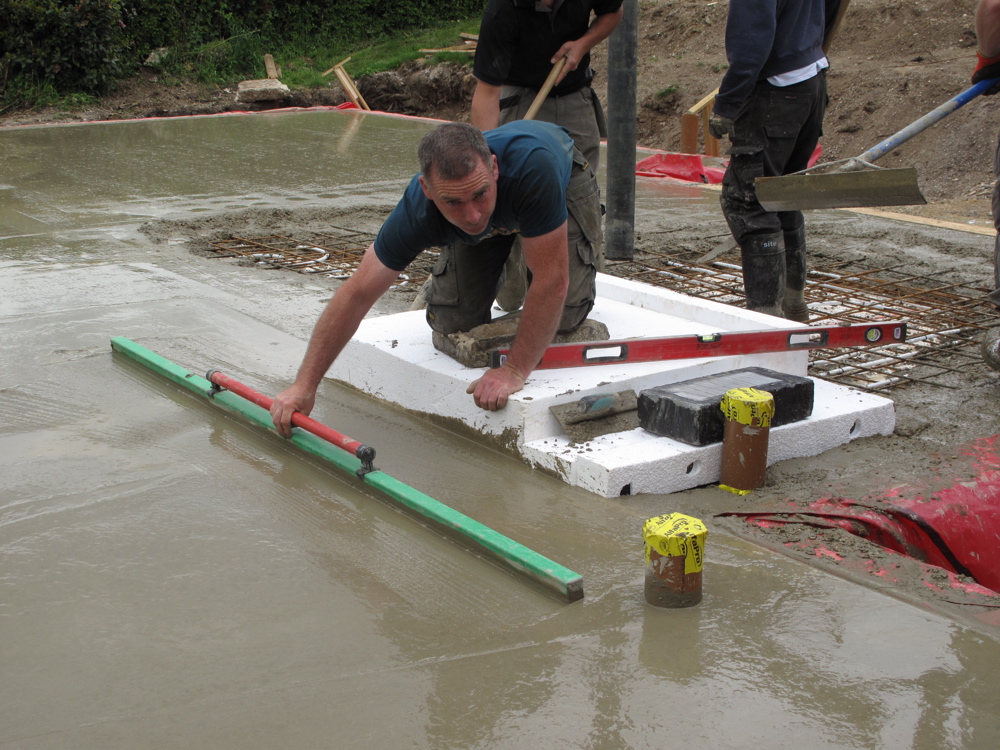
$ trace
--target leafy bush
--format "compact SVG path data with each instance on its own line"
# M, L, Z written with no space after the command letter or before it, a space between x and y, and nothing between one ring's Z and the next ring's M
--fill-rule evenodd
M164 66L168 71L216 82L260 74L262 53L284 51L289 56L309 56L321 49L339 50L408 30L480 15L486 0L337 0L336 4L325 0L0 0L0 100L7 105L48 98L54 94L103 92L116 79L133 72L155 48L170 47Z
M124 58L129 44L122 18L120 0L0 0L0 18L7 18L7 23L0 27L0 50L4 50L0 63L0 93L5 93L9 86L24 89L33 86L48 87L58 91L102 91L125 70Z

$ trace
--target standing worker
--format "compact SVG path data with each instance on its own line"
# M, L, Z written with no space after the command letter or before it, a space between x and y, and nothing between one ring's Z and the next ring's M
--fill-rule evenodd
M566 129L595 172L599 166L601 137L606 137L606 123L600 102L591 85L594 73L590 67L590 51L613 32L623 15L622 0L489 0L482 18L473 70L477 83L472 99L471 124L483 131L524 118L555 64L565 58L564 66L534 119L559 125ZM503 309L510 311L520 308L526 283L523 260L517 242L507 263L505 288L497 297ZM597 254L596 266L603 269L603 244L601 236L601 217L599 212L593 216L579 217Z
M804 296L806 269L804 217L800 211L767 212L759 203L754 192L757 177L781 176L805 169L820 137L828 99L825 69L829 66L823 47L843 0L735 0L730 3L726 32L726 50L729 66L715 98L709 129L714 138L730 137L730 162L723 180L721 206L732 233L741 250L745 295L748 309L807 323L809 315Z
M978 44L977 63L972 76L972 83L978 83L983 80L1000 77L1000 0L980 0L976 10L975 25ZM994 291L988 296L994 304L1000 307L1000 136L998 138L994 159L994 172L996 180L992 197L992 213L995 227L998 233L994 251ZM993 328L986 332L982 345L982 350L984 361L994 369L1000 370L1000 328ZM998 92L997 86L983 94L992 95Z
M510 394L520 390L557 332L577 329L594 305L596 269L568 250L586 240L574 218L580 201L596 203L599 198L597 179L564 129L545 122L516 122L483 133L467 123L445 123L423 137L418 148L420 169L366 251L356 271L340 286L317 321L294 383L276 396L270 412L278 433L290 437L292 413L310 414L318 386L369 310L424 249L442 247L428 290L427 321L433 330L445 334L468 330L489 321L496 288L515 234L522 236L525 261L533 275L519 328L504 365L488 370L467 388L478 407L492 411L504 408Z

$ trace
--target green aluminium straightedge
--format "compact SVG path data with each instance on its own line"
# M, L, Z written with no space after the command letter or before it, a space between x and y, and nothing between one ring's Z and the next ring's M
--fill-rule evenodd
M445 529L501 565L522 575L570 602L583 598L583 581L580 575L382 472L375 470L361 474L361 480L420 518ZM203 397L227 411L241 416L259 427L275 433L269 411L225 389L209 395L214 383L123 337L116 337L111 340L112 350L144 366L153 372ZM355 476L362 463L358 458L325 440L301 429L295 428L289 442Z

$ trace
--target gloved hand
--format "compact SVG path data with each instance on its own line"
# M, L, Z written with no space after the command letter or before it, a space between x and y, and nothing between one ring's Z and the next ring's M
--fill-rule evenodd
M985 58L977 50L977 64L971 79L974 84L986 79L995 78L1000 78L1000 56L989 58ZM983 93L984 96L997 94L1000 90L1000 82Z
M711 135L717 139L721 139L726 136L731 134L734 129L734 122L732 118L724 117L713 113L710 118L709 123L709 131Z

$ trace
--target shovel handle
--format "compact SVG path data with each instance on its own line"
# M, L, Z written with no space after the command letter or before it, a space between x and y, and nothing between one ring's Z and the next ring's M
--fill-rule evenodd
M567 62L567 58L564 56L557 61L550 72L528 110L523 118L525 120L532 120L537 114Z
M858 159L871 163L936 123L994 86L998 83L1000 79L995 78L981 81L938 107L883 141L861 154Z

